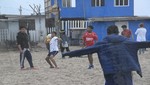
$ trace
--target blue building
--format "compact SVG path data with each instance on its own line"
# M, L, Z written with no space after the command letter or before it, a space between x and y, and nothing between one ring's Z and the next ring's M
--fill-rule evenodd
M136 37L135 34L134 34L140 23L144 23L145 24L145 28L147 28L147 40L150 40L150 9L147 8L150 8L149 2L150 4L150 0L144 0L146 1L140 0L57 0L59 8L60 8L60 18L62 21L62 29L64 29L66 30L68 35L71 36L71 34L70 30L77 30L78 28L79 32L81 29L86 29L87 25L91 24L93 25L95 29L94 30L98 35L99 36L99 40L103 40L101 39L106 36L106 30L108 26L113 25L117 25L119 28L120 33L122 30L121 26L123 25L127 25L127 27L132 31L135 41ZM51 0L49 4L54 5L54 1L56 0ZM79 38L79 35L78 36Z

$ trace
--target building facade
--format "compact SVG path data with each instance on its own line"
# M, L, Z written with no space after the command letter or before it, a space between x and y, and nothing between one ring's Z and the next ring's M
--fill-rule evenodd
M60 20L63 20L61 29L69 29L76 28L74 29L82 28L86 28L89 24L94 26L95 29L94 30L98 35L99 36L99 40L103 40L101 39L106 36L106 30L108 26L113 25L117 25L119 28L120 33L122 30L121 26L123 25L127 25L128 28L132 31L134 40L136 39L136 35L134 34L140 23L144 23L145 24L145 28L147 28L147 40L150 40L150 9L148 9L150 1L148 0L143 1L143 0L48 0L51 2L49 2L52 6L56 3L54 2L57 1L57 3L60 9ZM77 27L73 27L71 26L75 24L79 25ZM86 20L87 24L84 23ZM70 33L69 31L68 35ZM66 23L63 23L64 22Z
M6 40L11 41L16 41L16 36L19 31L19 26L26 26L27 28L28 29L29 29L30 38L31 42L36 42L40 41L40 37L42 36L42 37L46 36L45 20L45 15L40 15L41 17L41 22L40 24L39 19L40 21L39 16L35 15L20 15L22 16L18 15L0 15L1 19L0 17L0 43L6 41ZM41 27L40 25L41 23Z

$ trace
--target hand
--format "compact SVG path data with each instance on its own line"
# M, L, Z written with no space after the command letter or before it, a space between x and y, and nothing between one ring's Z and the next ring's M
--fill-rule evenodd
M62 41L62 39L60 38L57 39L60 41Z
M20 53L23 53L23 50L20 50Z

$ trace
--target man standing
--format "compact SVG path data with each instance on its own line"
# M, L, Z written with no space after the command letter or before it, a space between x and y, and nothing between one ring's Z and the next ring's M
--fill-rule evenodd
M28 35L26 33L26 27L22 26L20 28L20 32L18 32L17 37L17 42L18 48L20 52L20 62L21 70L25 69L24 68L24 64L25 56L28 62L29 62L30 68L30 69L34 69L34 67L32 61L32 56L30 52L29 47Z
M93 26L88 26L87 30L88 31L84 33L83 38L83 43L84 47L88 47L94 45L95 43L98 39L98 38L95 32L93 32ZM88 68L89 69L94 68L93 61L93 59L92 54L88 54L88 59L90 64Z
M144 24L142 23L138 26L140 27L136 30L135 35L136 33L137 37L136 41L139 42L146 41L146 35L147 31L145 27L144 29ZM142 52L143 52L143 54L146 49L140 49L139 52L140 55L141 53Z
M62 40L60 46L61 52L63 55L65 48L68 53L70 51L69 46L69 39L65 33L64 29L63 31L62 29L60 37ZM61 57L64 58L66 57Z
M122 30L121 35L126 36L124 37L130 38L132 33L131 32L129 29L128 30L126 25L122 25L123 31Z

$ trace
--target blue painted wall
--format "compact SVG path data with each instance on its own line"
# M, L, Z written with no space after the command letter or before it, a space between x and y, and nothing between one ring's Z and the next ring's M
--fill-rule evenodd
M94 28L94 30L93 30L98 36L98 40L101 41L107 34L107 27L111 25L114 25L116 23L114 22L93 22L92 24Z
M60 18L83 18L84 17L83 4L83 0L76 0L76 7L72 7L68 8L62 6L62 0L58 0L59 2L59 6L61 10L60 11Z
M144 23L146 30L147 28L147 33L146 37L149 42L150 40L150 20L140 20L138 21L129 21L129 27L131 30L134 36L134 40L136 40L136 37L135 32L139 26L140 23Z
M94 33L95 31L98 36L100 42L107 34L107 27L111 25L115 25L115 21L113 22L93 22L92 24L94 27ZM144 23L145 25L146 30L147 28L147 35L146 36L148 41L150 41L150 20L139 20L137 21L128 21L130 30L131 30L134 37L134 40L136 40L136 37L135 32L138 27L138 26L140 23Z
M133 5L133 0L128 0L130 1L129 4L130 2L129 6L123 7L115 7L114 4L114 0L105 0L105 5L101 7L91 7L91 0L87 0L86 3L86 7L85 5L86 9L86 16L87 18L96 17L113 17L118 16L116 17L123 16L133 16L133 11L134 13L133 8L134 10Z
M134 15L133 13L134 11L133 8L134 10L133 6L134 8L133 4L134 6L133 0L128 0L130 1L129 4L130 2L129 6L123 7L115 7L114 4L114 0L105 0L105 5L100 7L92 7L91 4L91 0L76 0L76 7L74 8L66 8L62 7L62 0L58 0L60 9L61 9L60 13L60 17L63 18L86 18L84 19L95 17L113 17L117 16L117 17L121 16L119 17L124 16L132 16Z

